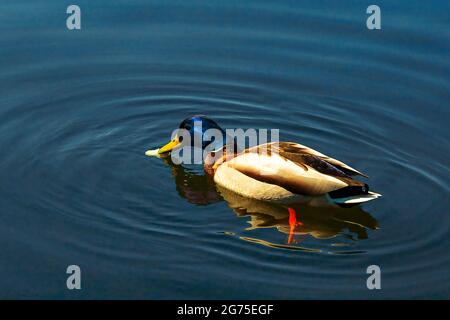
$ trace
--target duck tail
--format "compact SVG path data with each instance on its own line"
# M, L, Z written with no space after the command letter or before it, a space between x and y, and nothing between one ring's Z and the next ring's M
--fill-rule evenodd
M328 193L329 196L334 203L341 206L352 206L379 198L381 194L370 191L368 185L364 184L363 186L350 186L339 189Z

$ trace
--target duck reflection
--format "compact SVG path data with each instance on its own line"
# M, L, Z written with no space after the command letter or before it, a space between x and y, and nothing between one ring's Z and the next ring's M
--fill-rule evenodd
M309 235L317 239L328 239L336 236L342 234L343 230L347 230L351 233L356 235L357 240L368 238L367 229L374 229L378 228L378 223L370 214L364 211L359 207L346 208L334 207L320 207L303 204L299 205L284 206L243 197L225 189L218 187L223 198L239 217L246 216L250 217L250 226L247 230L266 228L275 228L279 231L287 235L287 244L298 243L299 240L294 238L294 236L304 236Z
M268 228L273 228L286 235L286 241L287 245L298 244L307 236L311 236L317 239L329 239L341 235L357 240L366 239L368 236L367 229L378 229L378 221L358 206L348 208L315 206L306 204L286 206L243 197L231 191L216 185L212 179L201 171L174 164L169 157L163 158L166 165L170 167L179 195L191 203L199 205L207 205L225 200L238 217L249 217L250 227L245 230Z
M203 169L199 170L196 166L189 168L174 164L170 157L162 157L165 164L171 168L172 175L176 184L176 189L180 196L188 200L188 202L198 205L206 205L218 202L223 200L219 193L217 191L213 180L210 176L203 174Z

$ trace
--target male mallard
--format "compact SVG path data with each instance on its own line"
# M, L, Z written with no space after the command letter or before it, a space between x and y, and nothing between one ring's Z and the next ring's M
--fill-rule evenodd
M308 202L313 205L334 204L344 206L354 205L377 198L381 195L370 191L368 185L364 183L353 179L352 176L360 175L367 178L366 175L340 161L300 144L291 142L274 142L232 152L229 151L231 144L236 142L225 135L225 131L214 121L204 116L196 115L183 120L179 127L190 134L192 143L200 136L202 149L213 150L204 158L204 168L206 173L213 176L215 183L242 196L267 201L283 203L295 203ZM175 134L174 139L158 150L158 154L166 154L181 147L187 146L187 142L179 135ZM207 136L210 128L224 134L225 142ZM150 156L153 152L149 150L145 153ZM220 145L212 145L220 141Z

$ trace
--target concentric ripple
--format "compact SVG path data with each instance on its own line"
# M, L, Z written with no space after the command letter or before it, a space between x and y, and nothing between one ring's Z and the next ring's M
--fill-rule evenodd
M43 12L43 22L29 33L30 24L0 36L0 45L4 50L0 71L0 150L0 199L2 206L0 232L5 248L0 256L1 268L10 275L3 285L13 297L60 297L67 264L79 264L87 278L83 297L104 298L317 298L357 298L373 296L365 287L367 265L376 264L382 268L383 288L380 297L446 297L450 289L444 278L449 262L449 156L448 101L450 64L446 56L448 47L440 20L424 18L432 27L417 25L415 18L396 6L383 34L368 33L360 25L358 8L332 5L332 11L323 11L316 5L301 9L286 1L276 5L225 3L215 6L176 2L174 9L164 2L132 1L124 12L111 5L92 5L90 15L104 18L88 22L82 33L71 33L54 27L53 11ZM290 238L287 210L230 199L203 175L201 168L175 166L167 159L145 158L144 151L164 144L182 119L196 113L208 114L225 128L279 128L282 140L299 142L343 161L370 175L370 188L384 196L354 211L331 211L297 207L297 218L303 224ZM24 8L20 1L5 8L9 20ZM414 37L407 33L414 20Z

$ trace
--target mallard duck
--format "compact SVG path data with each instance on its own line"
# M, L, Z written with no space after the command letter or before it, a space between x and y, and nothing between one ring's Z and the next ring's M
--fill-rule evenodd
M204 157L204 171L213 177L214 182L218 185L242 196L259 200L288 204L307 202L311 205L323 205L330 204L342 206L351 206L378 198L380 194L370 191L367 184L354 179L353 175L368 178L368 176L342 162L303 145L292 142L275 142L263 144L241 150L229 147L236 141L225 134L224 130L214 121L202 115L195 115L182 121L179 127L189 133L191 143L200 138L202 149L212 150ZM147 150L146 155L166 155L178 148L188 146L189 142L180 135L175 133L171 141L157 150ZM212 128L221 133L226 139L213 139L206 137Z

